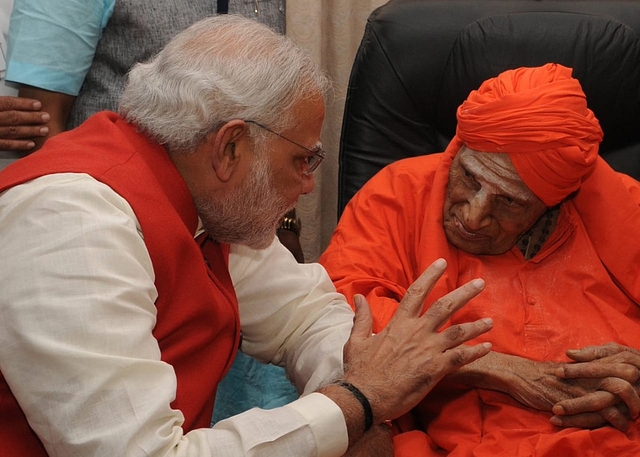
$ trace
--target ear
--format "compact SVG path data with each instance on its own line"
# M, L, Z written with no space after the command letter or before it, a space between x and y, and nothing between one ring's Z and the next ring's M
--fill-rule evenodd
M230 178L237 167L241 157L241 147L237 144L242 138L247 130L246 122L236 119L226 123L215 133L210 133L211 137L207 137L207 142L212 142L211 157L211 163L219 179L223 182L227 182Z

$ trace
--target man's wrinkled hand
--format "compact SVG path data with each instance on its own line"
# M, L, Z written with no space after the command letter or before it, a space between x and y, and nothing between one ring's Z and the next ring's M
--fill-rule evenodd
M609 424L622 431L627 431L630 420L635 420L640 414L640 354L638 350L613 343L608 343L601 346L591 346L576 350L567 350L567 355L577 363L566 364L557 369L556 376L566 379L597 381L597 386L593 391L577 398L560 401L551 410L556 415L550 420L554 425L565 427L573 427L594 428Z
M345 379L359 387L371 402L375 423L398 417L411 409L448 373L487 354L492 346L488 343L471 346L461 346L466 342L490 330L493 324L490 318L452 326L440 333L438 331L451 317L458 310L484 289L484 280L476 279L449 293L432 304L421 317L425 299L446 268L445 260L440 259L430 266L409 288L390 323L378 334L371 336L372 318L368 304L362 295L355 297L356 313L351 336L345 347Z

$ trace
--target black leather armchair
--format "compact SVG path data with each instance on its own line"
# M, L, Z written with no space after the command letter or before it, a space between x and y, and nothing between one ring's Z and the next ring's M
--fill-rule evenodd
M588 104L600 121L605 134L599 153L616 169L640 180L640 1L620 0L593 1L571 0L542 1L526 0L393 0L371 13L350 77L340 142L338 216L358 189L382 167L401 158L443 151L455 132L455 111L469 93L483 81L507 69L556 62L573 68L587 95Z

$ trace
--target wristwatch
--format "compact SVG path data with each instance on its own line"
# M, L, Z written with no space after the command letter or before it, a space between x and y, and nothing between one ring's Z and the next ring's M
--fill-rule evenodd
M286 230L294 232L298 236L300 235L301 227L301 221L299 217L295 217L284 216L277 230Z

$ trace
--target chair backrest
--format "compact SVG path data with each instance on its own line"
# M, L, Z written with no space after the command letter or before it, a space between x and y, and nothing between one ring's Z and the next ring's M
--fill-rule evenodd
M371 13L350 77L340 142L338 214L362 185L385 165L402 158L443 151L455 132L457 107L485 80L505 70L522 66L538 66L552 61L573 68L587 96L587 102L600 121L605 134L599 153L616 169L640 180L640 1L618 0L594 1L568 0L542 1L524 0L392 0Z

